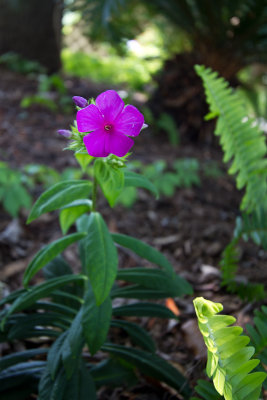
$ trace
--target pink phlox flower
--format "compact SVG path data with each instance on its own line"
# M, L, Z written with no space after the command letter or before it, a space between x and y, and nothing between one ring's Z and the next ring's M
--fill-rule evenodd
M105 157L111 154L121 157L125 156L133 146L134 142L129 136L134 137L139 134L144 123L144 116L134 106L130 105L124 106L124 103L115 90L108 90L99 95L95 101L95 105L91 104L83 109L78 111L77 116L77 125L79 132L91 132L82 139L89 154L94 157Z

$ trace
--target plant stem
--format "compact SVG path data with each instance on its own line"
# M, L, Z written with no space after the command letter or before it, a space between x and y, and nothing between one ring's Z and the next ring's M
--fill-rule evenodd
M98 184L95 174L94 177L93 181L92 198L92 210L93 212L96 211L96 207L97 193L97 188Z

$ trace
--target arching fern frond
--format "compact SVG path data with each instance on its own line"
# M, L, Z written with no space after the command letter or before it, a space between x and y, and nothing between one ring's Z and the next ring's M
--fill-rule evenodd
M261 311L257 310L255 312L255 316L253 321L254 323L254 327L250 324L246 324L246 329L251 339L251 343L255 348L255 357L261 360L261 364L256 368L260 371L265 371L267 363L267 307L262 305ZM264 389L267 390L267 380L263 384Z
M258 400L261 392L261 386L266 377L266 373L262 372L250 372L259 364L259 360L251 359L255 351L254 347L246 345L250 342L249 337L242 335L242 328L237 326L230 326L236 321L234 317L225 315L216 315L223 310L223 306L219 303L214 303L201 297L194 299L194 304L198 320L199 327L208 350L208 358L206 370L208 376L212 378L214 386L220 395L224 396L225 400Z
M252 343L255 348L255 356L260 359L262 364L267 365L267 307L262 305L261 311L257 310L255 313L254 322L254 327L249 324L246 325L246 329L251 338Z
M267 149L264 135L253 119L248 119L242 100L237 93L230 88L228 83L209 68L197 65L196 71L203 81L207 100L210 107L210 111L209 118L218 117L215 134L219 136L224 153L224 162L232 162L228 173L236 175L237 189L245 188L245 193L241 205L241 209L250 212L261 206L266 208L267 204L266 198L267 190L267 158L266 160Z
M264 285L259 283L244 282L237 279L236 274L239 267L240 254L238 247L239 240L242 235L242 231L236 231L236 235L233 239L227 246L224 251L221 258L220 264L222 275L222 281L221 285L225 287L228 292L238 294L241 299L244 300L250 301L263 299L265 296Z
M265 212L261 207L256 210L254 210L252 214L244 214L236 219L236 226L234 232L233 239L226 247L222 255L222 259L220 263L222 274L222 286L226 286L228 292L237 293L241 299L250 301L263 299L265 296L264 285L259 283L241 282L236 279L236 273L238 269L239 257L238 243L242 239L246 241L252 239L254 243L266 250L267 248L267 220Z

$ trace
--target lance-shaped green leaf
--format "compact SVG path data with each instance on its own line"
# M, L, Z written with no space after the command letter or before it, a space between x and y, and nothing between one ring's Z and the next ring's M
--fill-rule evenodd
M214 303L201 297L194 300L194 304L198 320L199 327L208 350L207 375L212 378L214 386L217 391L220 395L224 396L225 400L258 400L261 392L261 386L266 377L266 373L260 372L251 372L258 364L260 360L250 359L256 350L251 346L247 346L250 340L247 336L242 335L242 328L235 326L228 327L236 321L234 317L223 315L217 315L224 307L219 303Z
M109 358L99 363L94 365L90 370L90 372L93 378L95 383L98 388L104 386L113 387L126 385L130 387L137 383L137 378L135 373L135 369L129 364L119 360L115 360L114 358Z
M88 288L84 299L84 303L82 307L82 323L83 333L91 354L95 354L105 342L110 325L110 323L112 312L112 306L111 301L109 295L105 300L100 306L97 306L94 294L92 288L90 284L88 284Z
M81 284L87 280L87 277L82 275L64 275L64 276L53 278L41 284L30 289L19 296L10 307L7 312L6 317L17 311L20 311L28 308L32 305L38 300L45 297L49 297L55 290L61 287L71 283L75 283L79 282Z
M138 267L136 268L122 269L118 271L117 279L131 282L137 284L146 288L157 289L163 292L167 293L167 297L176 297L185 294L191 293L191 287L189 283L184 279L177 275L171 275L164 270L148 268Z
M35 203L28 218L27 223L30 223L44 213L56 210L74 201L74 200L86 198L88 197L92 186L91 182L84 180L69 180L58 183L54 185L43 193L38 199Z
M94 170L96 178L101 187L101 188L111 207L113 207L124 186L124 172L122 168L115 168L111 165L101 159L97 159L94 166Z
M97 305L102 304L109 294L117 274L118 260L117 251L107 227L101 215L97 212L92 212L90 216L84 215L78 220L77 226L79 231L88 231L87 235L80 243L80 249L81 257L84 273L88 276L93 289Z
M145 176L139 174L132 171L126 170L124 176L125 181L124 184L125 187L131 186L136 187L144 188L150 191L157 197L158 193L157 189L152 182L148 180Z
M91 211L92 202L90 200L86 199L82 199L80 200L76 200L69 204L61 208L59 219L61 228L63 234L66 234L72 224L82 215L87 212Z
M50 280L32 288L19 296L14 302L7 310L3 317L1 323L2 328L5 323L8 316L17 311L25 310L25 309L29 308L33 305L40 299L51 296L51 294L55 292L58 288L63 287L69 284L76 283L80 283L80 284L84 283L87 279L87 277L83 275L63 275L65 276L50 279Z
M102 350L110 353L129 362L134 365L143 373L147 376L149 376L164 382L178 390L181 394L187 397L190 395L191 390L187 382L185 377L175 368L164 360L155 354L150 353L145 351L133 348L126 347L124 346L107 343L102 346Z
M77 241L83 239L87 234L83 232L81 233L75 233L59 239L53 242L46 246L38 252L28 266L24 274L23 281L24 286L27 286L32 277L42 268L52 260L58 255L64 251L68 246Z
M83 362L81 362L79 369L77 368L71 378L67 383L64 394L64 400L97 400L95 385L94 381L89 371Z
M8 395L5 393L1 393L27 383L28 385L32 385L32 391L33 389L33 380L35 384L36 383L43 371L45 367L45 361L29 361L23 362L12 366L6 369L0 373L0 393L1 399L8 399ZM21 396L17 397L14 396L13 398L21 398Z
M138 325L132 322L121 320L112 320L111 325L113 327L117 327L122 329L126 331L134 343L143 348L143 349L152 353L154 353L156 349L155 344L151 337L146 331L145 329Z
M126 306L114 307L113 310L113 316L126 316L147 317L153 317L173 319L177 319L176 315L170 310L166 307L160 304L155 304L147 302L139 302L135 304L124 305Z
M175 275L172 265L170 263L164 255L149 245L133 237L122 234L117 234L113 233L112 236L113 240L118 244L133 251L135 253L141 257L146 259L151 262L159 266L164 269L173 276Z
M63 367L59 370L54 380L52 378L49 369L46 367L43 373L39 383L38 390L38 400L63 400L64 390L66 386L67 382L66 375Z
M50 372L52 379L56 379L55 378L62 364L63 364L66 375L68 380L71 377L75 370L79 365L81 358L82 349L84 344L84 338L82 328L82 313L81 308L73 320L69 329L62 333L53 344L50 349L48 354L47 361L47 366Z
M82 309L80 309L67 332L67 335L62 345L61 351L62 353L62 360L67 377L68 380L78 367L80 362L81 358L82 349L84 345L84 338L82 326Z
M21 362L29 360L37 356L41 356L46 354L48 350L44 348L39 348L41 349L32 349L19 352L14 354L10 354L1 358L0 361L0 371L4 370L7 368L17 364Z
M123 298L144 299L148 300L151 299L156 299L172 297L172 292L167 290L163 290L156 288L148 288L144 286L140 285L127 285L129 286L125 286L117 288L112 289L111 293L111 297L114 298Z

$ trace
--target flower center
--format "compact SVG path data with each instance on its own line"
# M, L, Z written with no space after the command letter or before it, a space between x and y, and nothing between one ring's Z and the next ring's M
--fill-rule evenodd
M112 127L112 125L110 124L106 124L104 127L104 128L107 132L111 131Z

